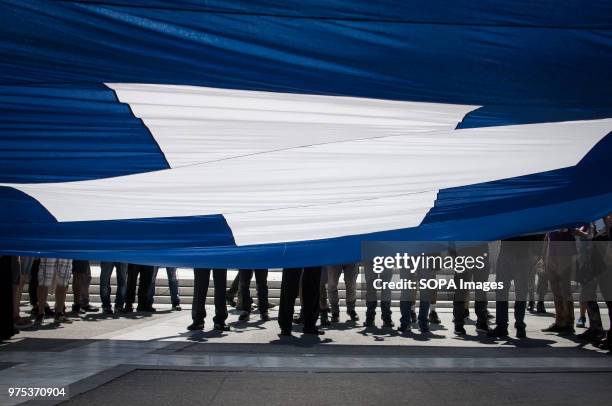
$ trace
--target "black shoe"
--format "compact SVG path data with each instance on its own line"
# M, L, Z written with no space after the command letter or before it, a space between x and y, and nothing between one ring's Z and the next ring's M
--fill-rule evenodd
M245 321L249 320L250 314L250 312L246 311L242 311L239 316L239 321Z
M538 301L536 306L536 310L535 313L542 314L548 313L547 312L545 308L544 303L543 301L542 301Z
M39 325L43 324L45 315L42 313L37 315L36 316L34 322L35 325Z
M498 338L508 337L508 332L507 327L496 326L495 328L488 331L487 336L491 337Z
M187 327L187 330L191 331L202 330L204 329L204 322L193 322L192 324Z
M332 312L331 319L331 323L338 323L339 321L339 313L335 312Z
M395 326L394 322L390 319L385 319L387 320L383 320L383 328L393 328Z
M324 335L325 333L325 332L315 327L316 328L310 329L305 329L303 330L303 334L314 335Z
M123 313L132 313L134 310L132 305L126 305L119 310Z
M352 322L356 322L359 321L359 317L355 310L348 310L347 313L349 317Z
M572 325L561 328L561 330L557 333L561 336L567 336L575 334L575 331Z
M273 302L268 302L267 307L268 310L272 309L276 307L276 304L272 303Z
M83 309L78 305L72 305L71 313L72 313L75 315L85 314L86 313L84 309Z
M294 317L293 322L294 324L299 325L303 324L303 318L301 315L297 317Z
M292 336L292 332L289 328L289 330L281 329L280 337L281 336L287 337Z
M597 330L589 328L582 333L578 335L577 334L577 338L584 341L591 342L599 343L605 336L605 332L602 330Z
M487 319L490 320L496 317L494 316L487 310L486 315Z
M266 311L265 313L261 313L260 315L260 319L263 321L269 321L270 319L270 317L268 313Z
M413 323L417 320L417 315L415 311L413 310L411 310L410 315L411 315L411 319Z
M142 306L138 305L136 310L140 312L156 312L156 310L154 307L150 306Z
M182 307L179 305L173 305L172 308L173 311L182 311Z
M419 329L421 333L429 333L430 331L430 329L428 325L426 324L420 324L419 322Z
M215 323L214 325L214 329L220 331L230 331L230 327L227 325L223 323Z
M476 331L480 333L484 333L488 334L491 330L487 323L485 322L477 322L476 325Z
M526 330L525 326L520 326L516 327L516 337L521 339L527 337L526 334Z
M320 313L320 322L321 326L325 326L326 327L331 325L331 323L329 319L327 311L324 311Z
M114 313L112 309L113 308L108 307L105 307L102 309L102 313L105 315L113 315Z
M456 335L460 336L464 336L466 335L466 331L464 327L461 325L455 325L454 332Z
M436 311L431 311L429 315L429 322L433 324L440 324L441 322L441 321Z
M44 312L45 316L48 317L54 317L56 312L47 305L45 305Z
M532 313L534 312L535 308L535 301L531 300L528 303L527 310Z
M227 292L226 291L225 301L226 299L226 304L231 307L235 308L237 304L233 296L232 296Z
M86 312L95 313L99 311L99 308L90 304L88 304L86 305L81 307L82 310Z
M543 332L549 332L558 333L564 328L559 326L555 323L552 323L550 326L541 330Z
M404 333L411 331L411 328L409 324L401 323L399 327L398 326L397 331Z

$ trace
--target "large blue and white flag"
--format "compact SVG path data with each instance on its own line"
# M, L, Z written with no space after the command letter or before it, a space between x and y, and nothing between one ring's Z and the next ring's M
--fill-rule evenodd
M117 260L144 264L223 267L260 267L332 264L358 260L362 241L405 240L488 240L589 222L612 210L612 4L602 1L536 5L520 1L390 2L346 1L277 2L273 1L78 1L44 2L23 0L0 2L0 251L7 254Z

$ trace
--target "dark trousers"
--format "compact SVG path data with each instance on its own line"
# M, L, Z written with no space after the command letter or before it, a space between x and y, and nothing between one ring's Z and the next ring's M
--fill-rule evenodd
M306 268L289 268L283 269L281 287L280 302L278 320L281 330L286 331L291 331L294 312L295 301L299 294L300 279L302 279L302 307L304 322L304 330L314 330L319 314L319 303L320 287L321 267L308 267Z
M10 256L1 256L0 259L0 339L9 339L13 334L13 276Z
M251 312L253 300L250 295L250 283L254 272L255 275L257 293L258 297L258 307L260 314L265 314L268 310L268 285L267 281L268 275L268 269L241 269L239 272L239 283L242 309Z
M194 292L192 310L192 318L195 323L203 323L206 317L206 311L205 307L210 278L211 268L194 268ZM228 316L225 298L225 292L227 284L227 269L212 269L214 284L214 295L215 315L212 321L216 324L224 324Z
M89 261L83 260L73 260L73 279L72 283L73 293L73 301L75 306L85 306L89 305L90 299L89 290L91 282L91 271Z
M126 297L125 303L127 307L131 307L135 301L136 295L136 285L138 279L138 307L147 307L152 306L148 299L148 292L154 270L154 267L145 265L128 264L128 271Z
M28 283L28 292L30 303L33 307L38 305L37 287L38 287L38 275L40 263L40 258L33 261L31 270L30 275L30 279Z
M232 298L236 297L237 294L239 290L239 286L240 274L239 275L238 273L232 282L229 289L227 291L227 296L231 297Z

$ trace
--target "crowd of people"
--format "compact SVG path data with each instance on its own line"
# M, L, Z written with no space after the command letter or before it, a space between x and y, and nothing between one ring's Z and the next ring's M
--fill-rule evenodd
M514 283L514 324L517 338L526 338L525 312L546 313L544 299L549 287L553 294L555 322L542 331L573 336L576 327L586 328L578 337L602 348L610 348L610 330L604 331L597 294L602 295L611 317L612 295L611 243L612 215L607 215L598 227L595 222L579 228L569 228L501 240L494 278L505 286L496 292L495 317L488 310L487 292L474 289L477 333L497 338L509 336L509 286ZM10 319L10 327L2 327L2 338L10 337L25 328L36 328L52 318L54 323L72 323L71 317L98 312L115 317L134 312L154 312L155 284L159 267L115 262L100 262L100 294L101 309L90 303L91 270L89 261L49 258L2 256L0 273L3 277L2 287L10 286L0 304ZM283 269L278 317L281 336L290 336L294 325L303 324L303 334L324 335L323 327L329 327L340 321L339 280L343 274L346 296L346 316L351 323L360 322L356 310L359 263ZM214 283L214 329L227 332L228 305L240 310L239 320L246 321L256 309L262 321L270 320L269 309L274 307L268 296L268 269L241 269L227 289L227 269L195 268L191 324L186 328L191 331L203 330L206 316L206 301L211 273ZM417 315L417 290L400 298L399 332L406 332L416 325L422 334L429 333L430 324L440 324L440 319L436 310L437 290L420 290ZM383 328L393 328L390 292L373 291L371 277L377 276L365 269L366 303L365 327L375 327L376 309L380 307ZM453 293L453 321L455 335L466 335L464 323L469 314L469 290L457 288ZM176 267L166 267L173 312L182 310ZM484 268L454 274L457 281L488 281L489 267ZM29 317L22 317L20 310L21 293L27 282L31 308ZM579 317L576 323L571 281L579 282L580 289ZM73 302L69 313L66 304L67 291L72 281ZM111 303L111 277L114 271L116 279L115 301ZM251 299L250 285L254 276L256 286L257 304ZM464 248L462 254L489 248L485 245ZM603 250L591 244L580 244L587 241L603 242ZM48 296L54 290L54 308L49 307ZM295 302L300 297L300 311L295 315ZM495 318L495 327L490 327Z

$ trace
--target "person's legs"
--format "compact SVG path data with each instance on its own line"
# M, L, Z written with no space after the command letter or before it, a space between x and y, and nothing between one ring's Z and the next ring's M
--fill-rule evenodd
M252 310L252 299L250 293L250 286L253 274L253 269L238 269L239 283L239 292L240 300L239 300L241 304L239 310L247 311L249 314Z
M98 311L98 309L90 305L90 294L89 292L91 284L92 277L91 276L91 270L89 261L84 261L84 265L85 271L81 281L81 292L80 303L81 307L88 311Z
M17 324L20 318L20 311L21 283L22 279L21 268L21 262L19 257L15 256L10 258L10 269L2 271L4 272L8 272L10 276L11 284L10 282L11 289L11 293L12 305L10 308L13 319Z
M373 326L375 318L378 298L378 293L374 285L375 281L379 278L378 274L374 273L371 264L367 264L364 271L365 278L366 284L366 319L364 323L365 327Z
M31 305L36 312L32 312L36 314L38 313L37 309L38 303L37 291L38 285L38 276L40 265L40 258L33 261L28 284L28 293Z
M73 299L72 311L75 313L80 313L81 292L81 288L83 284L82 281L83 273L76 271L78 272L73 272L72 277Z
M290 334L292 326L295 302L299 292L299 287L302 270L301 268L285 268L282 272L282 277L280 297L280 302L278 318L278 322L281 329L281 334Z
M57 259L55 269L55 322L62 323L71 322L65 315L65 303L66 295L71 278L72 270L72 260L62 259Z
M146 311L154 311L151 300L149 302L150 285L152 282L153 275L155 270L155 266L140 265L140 276L138 290L138 309Z
M561 293L563 297L562 304L563 313L562 317L563 321L563 325L569 327L573 329L575 319L574 314L574 303L571 290L571 278L572 270L570 265L566 264L562 269L561 278Z
M38 275L38 279L37 294L38 304L37 308L38 312L36 320L38 322L42 322L44 317L45 310L49 289L55 281L56 273L56 259L48 258L42 258L40 261L40 265Z
M327 294L329 301L331 311L332 315L332 321L336 321L339 314L339 300L338 287L340 275L342 271L342 266L338 265L325 266L327 274Z
M6 272L10 280L7 284L6 294L12 301L11 305L1 310L6 310L6 314L14 323L15 329L17 324L21 324L20 315L21 277L21 262L19 256L9 256L7 260L4 261L8 263L8 267L4 266L5 270L0 268L0 272ZM8 291L10 287L10 294Z
M383 321L383 327L393 327L391 305L391 289L382 289L381 294L381 302L380 306L381 308L381 317ZM383 282L387 282L391 281L393 274L392 269L385 269L381 274Z
M304 315L304 333L311 333L316 332L316 323L319 315L320 305L320 289L321 267L306 267L303 272L302 279L303 298L302 307Z
M327 293L327 279L328 281L327 273L324 267L320 267L319 288L319 312L321 313L325 311L327 313L329 310L328 300Z
M115 301L115 312L122 310L126 302L126 297L128 274L128 264L126 263L115 262L114 265L116 272L116 277L117 289Z
M179 283L177 277L177 267L166 267L167 278L171 299L171 303L174 308L180 307Z
M100 296L102 307L104 311L111 311L111 278L113 267L113 262L101 262L100 265L101 270L100 273Z
M268 311L269 299L269 291L267 279L268 279L268 269L255 269L254 271L256 282L256 286L258 298L258 308L261 315L267 315Z
M136 287L138 278L139 270L139 266L135 264L128 264L127 273L126 291L125 302L125 307L126 311L131 311L135 300L136 292Z
M226 292L226 299L227 303L236 308L237 304L234 300L234 299L237 295L239 290L239 282L240 272L238 272L233 280L231 285L230 287Z
M571 257L549 257L548 266L550 283L553 294L555 306L555 323L544 331L550 331L566 333L572 333L574 321L573 306L573 301L571 297L571 270L570 261Z
M477 318L477 328L488 330L485 327L488 323L487 305L488 305L487 293L482 289L475 289L475 297L474 308ZM489 277L489 268L490 267L486 266L482 269L474 269L473 274L473 278L474 282L487 282Z
M414 303L413 295L412 294L412 290L402 289L400 293L400 324L399 331L407 331L410 327L411 323L417 320L412 320L411 317L412 306ZM411 274L408 269L402 268L399 273L402 280L412 280Z
M66 286L58 285L57 285L55 289L55 311L56 315L61 314L63 314L63 311L65 307L65 300L68 288Z
M206 316L206 308L205 310L206 298L209 284L210 274L210 268L194 268L194 288L193 292L192 315L193 324L188 328L193 329L202 329L203 327Z
M213 321L215 324L215 328L226 330L225 321L228 316L227 307L225 299L225 295L227 283L227 269L213 269L214 289L214 294L215 314Z
M156 287L156 280L159 269L158 265L152 267L151 276L147 291L147 296L146 300L147 306L152 306L154 302Z
M544 304L546 294L549 288L550 281L549 274L540 264L540 266L536 266L536 270L540 269L536 273L537 279L536 288L537 302L536 313L545 313L546 311Z
M563 311L563 299L560 276L553 272L552 271L549 275L549 281L551 289L553 295L553 299L555 308L555 325L559 326L563 326L563 321L562 317Z
M461 288L463 282L471 280L471 271L466 271L462 273L456 273L454 277L454 281L457 288L455 289L453 301L453 320L455 327L455 332L464 334L463 330L464 323L465 305L468 298L468 294L467 290Z
M14 280L12 270L12 258L9 256L0 256L0 339L9 339L16 333L14 325L13 308L13 290Z
M355 311L356 299L357 286L358 266L354 263L349 264L344 264L343 267L344 278L346 298L347 313L353 317L352 315ZM329 278L328 281L329 284Z
M29 280L33 261L33 257L25 256L21 256L19 259L19 279L18 284L14 293L14 300L16 307L17 320L18 324L24 324L22 323L30 324L28 319L21 318L20 313L20 308L21 298L23 290L25 283Z

